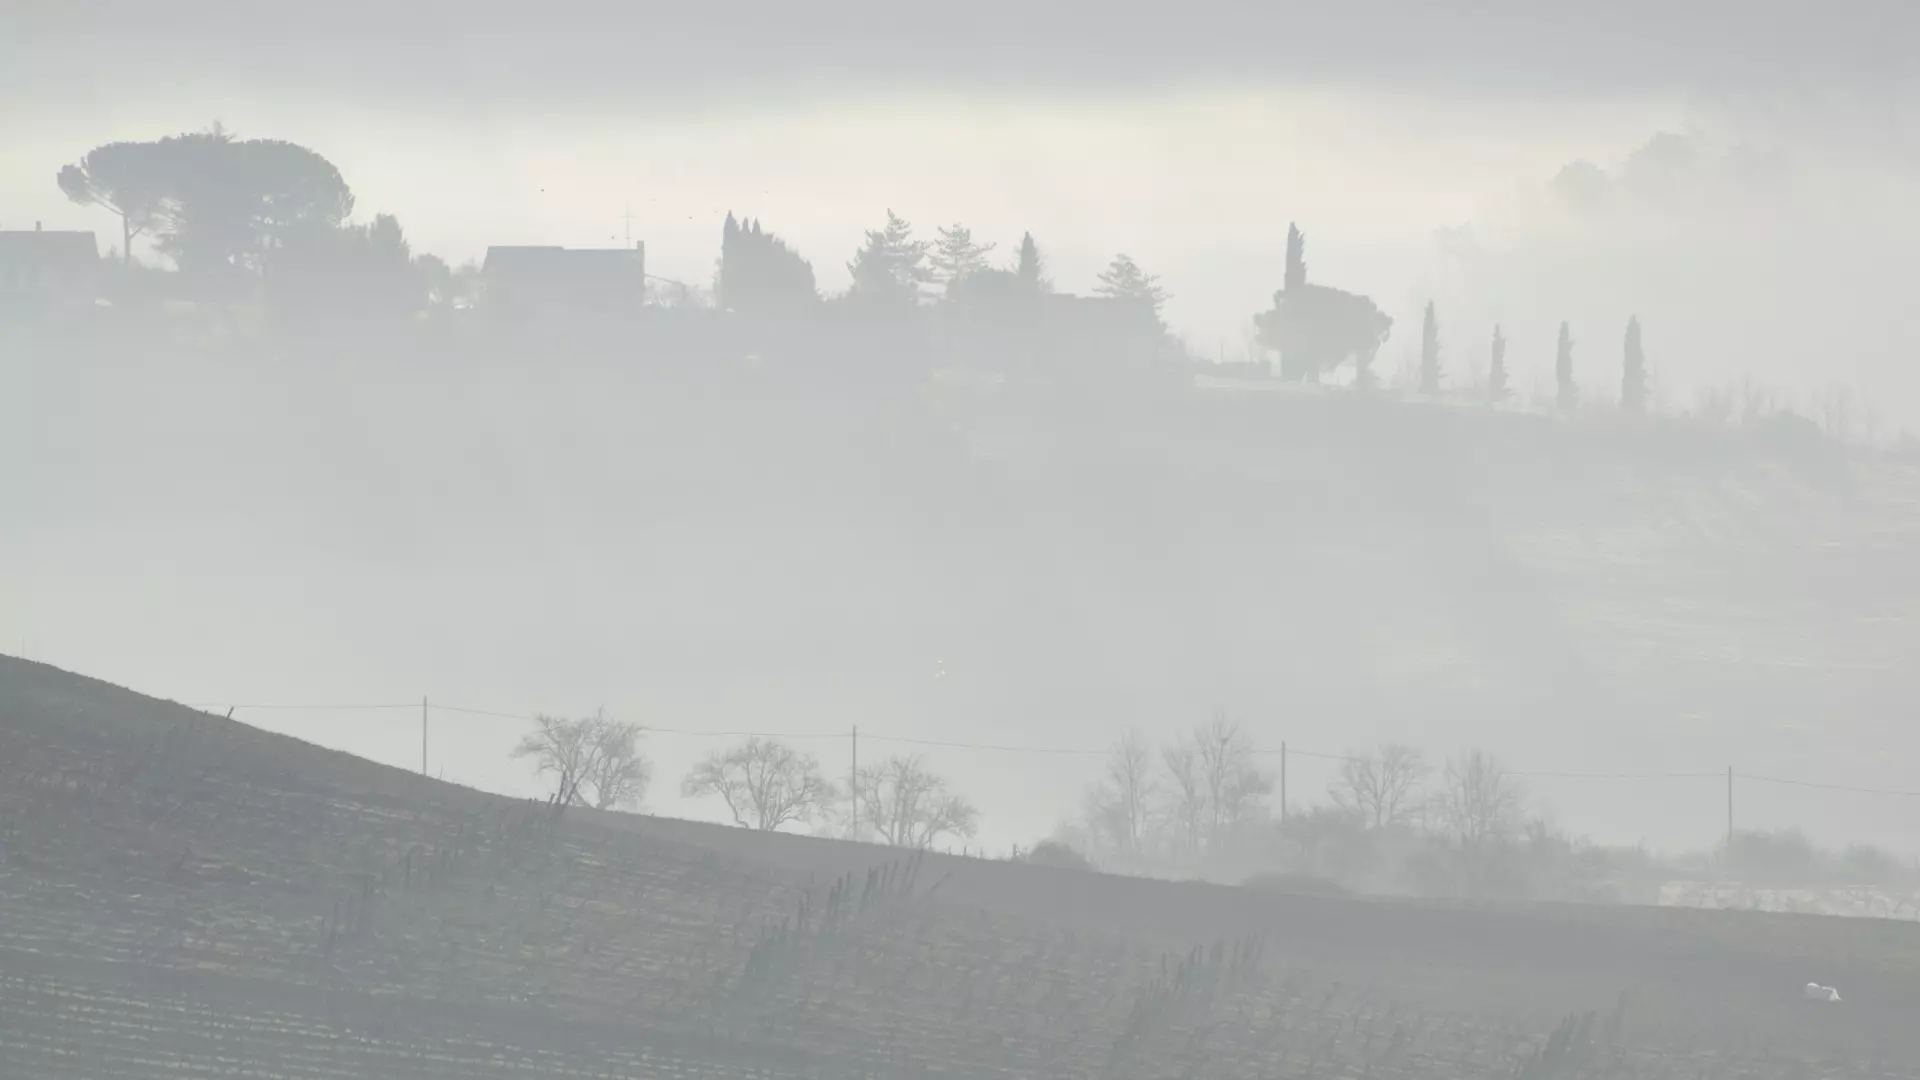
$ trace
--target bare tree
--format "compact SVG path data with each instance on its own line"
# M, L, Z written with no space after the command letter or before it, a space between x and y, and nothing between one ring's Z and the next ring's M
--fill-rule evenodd
M1243 728L1218 712L1210 724L1194 729L1184 740L1162 751L1162 765L1168 784L1168 805L1178 844L1188 853L1196 853L1213 846L1256 816L1261 800L1273 791L1273 776L1257 768L1254 762L1255 749Z
M1210 846L1218 844L1224 837L1257 816L1260 801L1273 792L1274 778L1255 765L1255 748L1244 729L1221 712L1217 712L1210 724L1192 733L1193 746L1200 766L1207 804L1208 830L1207 841Z
M1489 754L1477 749L1448 760L1436 804L1442 823L1457 847L1469 892L1478 892L1485 881L1491 858L1501 846L1513 839L1519 828L1525 794L1523 785Z
M1088 795L1087 820L1090 831L1100 844L1121 855L1138 856L1146 847L1157 786L1153 778L1151 750L1137 732L1129 731L1109 752L1104 775Z
M859 773L859 793L864 825L878 833L884 842L896 847L928 848L942 836L972 837L977 829L978 811L964 799L948 791L945 780L925 769L919 757L895 757Z
M779 742L754 737L726 752L716 752L695 767L682 782L682 793L688 798L717 794L727 806L736 824L771 832L789 823L810 821L837 796L833 785L823 777L817 758L804 755Z
M638 725L615 720L599 709L593 715L577 719L540 715L535 717L536 730L525 736L512 752L513 758L532 758L536 775L553 775L556 780L555 801L562 805L611 809L638 805L651 778L651 765L639 747L642 730Z
M1205 787L1198 755L1193 747L1183 742L1164 747L1160 758L1166 781L1166 808L1173 846L1182 854L1195 854L1203 847L1208 812Z
M1351 755L1342 764L1339 776L1330 789L1332 800L1342 809L1357 814L1368 827L1377 829L1406 824L1418 810L1419 789L1430 771L1420 751L1403 744L1389 742L1370 755Z

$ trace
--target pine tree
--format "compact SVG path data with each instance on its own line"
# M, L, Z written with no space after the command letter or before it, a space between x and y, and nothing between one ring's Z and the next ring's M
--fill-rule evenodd
M1573 341L1568 323L1563 321L1559 330L1556 360L1557 404L1562 410L1571 410L1577 406L1579 394L1573 371Z
M1630 318L1626 331L1624 346L1624 363L1621 405L1626 412L1637 414L1644 413L1646 406L1646 371L1640 324L1636 315Z
M866 234L866 242L847 266L853 280L849 295L880 301L908 304L918 303L921 285L932 280L932 274L925 264L929 244L912 238L912 226L888 209L886 225L880 230L869 230Z
M1439 394L1444 374L1440 364L1440 350L1437 317L1434 303L1430 301L1425 307L1419 376L1419 389L1422 394L1431 396Z
M1305 285L1307 268L1304 259L1304 236L1295 223L1290 223L1287 242L1285 272L1283 288L1288 291L1293 291Z
M1099 275L1096 293L1102 296L1146 304L1157 314L1168 296L1159 283L1156 275L1147 274L1126 254L1116 256L1106 271Z
M1496 324L1492 340L1488 387L1489 399L1496 404L1510 398L1511 392L1505 360L1506 350L1506 341L1500 326Z
M950 291L955 283L987 266L986 256L994 249L994 243L981 244L974 241L970 229L956 222L952 227L938 229L939 239L935 242L928 260L931 265L933 278L941 283Z
M1030 232L1023 235L1014 272L1018 280L1030 291L1038 293L1051 292L1052 285L1045 275L1045 263Z

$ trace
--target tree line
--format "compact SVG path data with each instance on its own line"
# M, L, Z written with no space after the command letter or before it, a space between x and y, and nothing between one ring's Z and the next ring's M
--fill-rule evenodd
M956 793L916 755L894 756L859 770L845 789L828 779L817 758L773 739L754 736L735 746L709 754L688 772L679 786L684 798L718 800L736 826L766 831L805 826L823 834L919 849L975 836L980 814L971 802ZM643 747L644 727L611 718L602 710L580 718L540 715L511 753L553 784L550 800L559 806L617 810L632 810L642 802L652 782L652 767Z
M1534 803L1524 779L1483 749L1467 749L1435 765L1417 748L1394 742L1344 754L1320 798L1288 798L1270 757L1263 760L1244 725L1220 714L1158 746L1130 731L1111 747L1073 818L1019 857L1030 862L1143 875L1208 878L1360 892L1447 896L1654 902L1663 883L1698 876L1795 887L1838 884L1909 888L1920 883L1920 865L1866 844L1825 851L1796 831L1739 831L1718 851L1673 857L1596 844L1558 830ZM717 803L736 826L761 831L806 830L818 835L924 850L975 837L980 811L917 756L894 756L859 770L845 787L829 779L819 760L776 739L754 736L708 755L689 769L678 786L682 797ZM612 719L603 710L577 719L542 715L512 752L553 785L549 800L560 806L630 811L640 805L654 779L641 725Z
M207 131L98 146L56 173L58 188L76 203L103 208L120 219L119 255L130 266L134 241L142 236L183 275L234 285L260 284L275 310L289 316L409 316L474 292L477 267L452 268L434 254L414 253L399 220L386 213L356 223L354 191L335 165L313 149L278 139L240 138L216 125ZM922 240L911 223L889 209L846 264L849 286L836 297L822 297L812 264L756 218L725 217L712 289L718 307L751 315L791 314L833 298L876 318L939 300L974 312L990 323L1021 322L1023 302L1054 291L1034 235L1025 232L1005 266L993 261L996 246L957 221ZM1279 378L1314 383L1349 363L1358 388L1376 385L1375 360L1394 323L1369 297L1309 280L1304 233L1290 224L1284 256L1283 286L1253 319L1258 347L1279 357ZM1158 278L1122 252L1098 275L1093 294L1151 313L1148 333L1167 335L1161 311L1170 297ZM1620 406L1629 413L1645 413L1648 403L1648 368L1640 321L1630 318L1623 338ZM1423 314L1415 390L1433 398L1445 392L1447 380L1437 308L1429 301ZM1571 327L1562 321L1555 346L1555 405L1571 412L1581 401ZM1492 331L1485 399L1497 404L1514 396L1506 335L1498 324Z

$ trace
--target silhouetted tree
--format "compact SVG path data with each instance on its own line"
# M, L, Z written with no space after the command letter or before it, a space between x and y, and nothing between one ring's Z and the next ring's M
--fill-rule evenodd
M1159 285L1157 276L1145 273L1127 254L1119 254L1098 277L1095 293L1109 298L1142 304L1157 314L1168 297L1164 289Z
M1303 234L1295 224L1289 226L1283 289L1274 292L1272 309L1254 315L1258 343L1280 354L1281 378L1293 381L1316 381L1351 358L1355 365L1355 385L1363 387L1373 385L1372 362L1391 332L1392 320L1367 297L1307 282Z
M156 247L185 272L260 272L270 253L296 238L345 224L354 207L353 194L336 168L322 156L299 144L269 139L238 140L219 129L163 138L155 150L167 178L162 228Z
M818 760L777 742L754 737L729 751L715 753L693 768L682 783L682 794L689 798L716 794L727 806L736 824L771 832L789 823L808 821L828 807L836 797L835 787L822 776Z
M950 294L955 283L987 267L986 257L996 246L991 243L981 244L973 239L970 229L956 222L952 227L940 228L929 257L933 278L944 285Z
M79 163L64 166L57 175L58 188L74 203L104 207L121 219L123 228L122 260L130 265L132 240L156 225L168 195L168 176L155 143L117 142L98 147L86 154Z
M1419 751L1403 744L1388 743L1371 755L1352 754L1342 762L1339 776L1329 792L1336 805L1359 816L1369 828L1387 828L1407 823L1419 809L1420 786L1430 770Z
M1163 750L1162 762L1166 783L1168 815L1175 831L1174 842L1189 855L1213 849L1255 816L1261 799L1272 792L1273 778L1255 765L1254 749L1243 727L1218 713L1210 724L1194 729L1184 740Z
M977 830L978 812L971 804L948 790L945 780L926 770L918 757L896 757L859 772L859 794L863 826L874 830L889 846L927 848L943 836L972 837Z
M867 231L865 243L848 265L852 283L849 295L860 299L890 304L910 305L918 302L921 285L932 280L932 273L925 264L929 244L912 238L912 226L888 209L886 225L882 229Z
M512 757L533 759L536 775L553 775L556 780L555 801L564 806L583 805L606 809L635 806L643 796L652 770L639 745L642 730L638 725L614 720L602 710L588 717L572 719L541 715L534 718L536 730L524 737L514 750Z
M1505 361L1507 343L1500 326L1495 325L1491 348L1491 360L1488 387L1489 399L1496 403L1506 400L1511 394L1510 380Z
M1559 329L1556 358L1557 405L1564 410L1571 410L1578 405L1578 387L1574 380L1573 359L1573 341L1571 337L1569 324L1563 321Z
M1433 302L1429 301L1424 313L1419 378L1419 389L1422 394L1437 395L1440 391L1444 373L1440 363L1440 344L1436 310Z
M1625 334L1622 392L1622 406L1625 411L1636 414L1644 412L1646 407L1646 371L1640 324L1636 315L1630 318Z
M1138 857L1147 845L1158 788L1153 776L1151 749L1137 733L1130 731L1110 750L1103 777L1088 794L1086 807L1087 827L1102 847L1129 858Z
M763 231L757 219L742 225L730 211L723 227L722 249L714 286L716 303L721 307L738 311L761 311L801 307L819 300L813 267L773 233Z
M267 256L264 267L270 301L280 314L301 313L331 317L347 314L381 317L404 317L419 311L429 303L431 274L446 267L437 259L425 264L415 259L400 223L393 215L379 214L369 224L335 227L313 222L289 233Z
M1295 223L1290 223L1287 240L1285 268L1282 289L1290 291L1300 289L1307 284L1307 268L1304 258L1304 236Z
M1035 293L1050 292L1052 287L1045 274L1044 260L1031 233L1024 233L1013 272L1020 283L1028 290Z
M1488 870L1500 847L1513 839L1520 827L1524 788L1497 760L1483 751L1473 750L1449 760L1434 804L1443 827L1447 830L1461 862L1463 881L1469 893L1477 894L1484 891Z

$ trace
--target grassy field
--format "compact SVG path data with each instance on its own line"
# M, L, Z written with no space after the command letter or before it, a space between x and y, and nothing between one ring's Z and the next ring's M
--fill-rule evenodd
M619 815L553 811L428 780L31 663L0 658L0 1075L111 1077L236 1074L299 1077L753 1076L1131 1077L1920 1076L1920 928L1908 924L1655 909L1449 906L1270 894L1210 885L1136 880ZM1842 987L1845 1005L1817 1010L1797 999L1809 979Z

